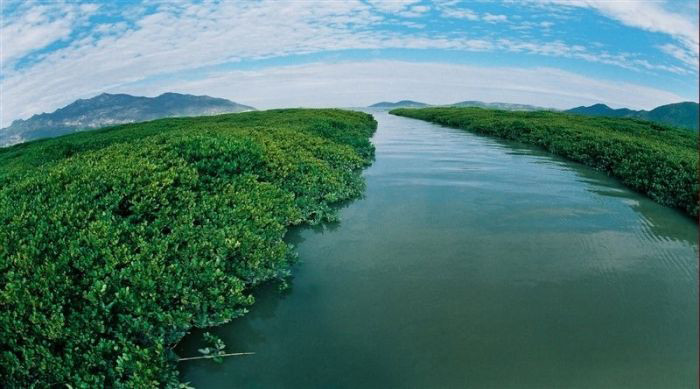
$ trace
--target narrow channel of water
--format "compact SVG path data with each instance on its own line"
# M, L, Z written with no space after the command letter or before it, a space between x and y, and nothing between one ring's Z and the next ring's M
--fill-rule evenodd
M207 360L180 363L181 377L198 388L364 388L369 387L472 388L678 388L697 387L698 355L698 227L690 218L633 193L603 174L532 149L377 111L376 162L364 173L367 183L365 197L342 208L340 224L291 231L290 238L297 246L301 261L295 269L291 290L281 295L274 287L264 287L256 293L257 302L247 316L212 331L222 337L231 351L254 351L254 356L228 358L220 365ZM194 333L179 345L179 354L196 355L200 335Z

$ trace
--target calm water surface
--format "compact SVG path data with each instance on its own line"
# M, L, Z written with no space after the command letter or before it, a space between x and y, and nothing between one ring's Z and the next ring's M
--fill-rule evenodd
M231 351L254 351L254 356L227 358L222 365L206 361L180 362L182 379L199 388L361 388L368 387L463 388L697 388L698 352L698 226L689 218L626 189L603 174L532 149L381 112L372 112L378 121L376 161L364 174L368 186L364 197L341 209L342 222L314 229L302 228L289 233L301 256L290 290L282 295L275 287L264 287L256 292L257 301L248 316L211 331L222 337ZM194 333L180 344L178 354L196 356L201 334Z

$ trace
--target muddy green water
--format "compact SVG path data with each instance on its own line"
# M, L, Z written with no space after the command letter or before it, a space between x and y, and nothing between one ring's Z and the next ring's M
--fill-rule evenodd
M697 388L698 354L698 227L690 218L631 192L603 174L532 149L377 111L376 161L364 174L368 186L364 197L342 208L340 224L291 231L289 239L297 245L301 262L295 267L291 290L283 294L268 286L256 291L257 302L247 316L212 331L223 338L230 351L253 351L253 356L227 358L222 365L207 361L180 362L181 378L198 388L579 388ZM196 355L201 334L188 336L177 349L180 355Z

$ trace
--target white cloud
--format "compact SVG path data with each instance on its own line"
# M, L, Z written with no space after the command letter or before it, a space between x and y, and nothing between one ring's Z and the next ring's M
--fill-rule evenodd
M409 8L408 10L399 12L398 11L397 15L403 17L407 17L411 18L420 17L430 10L430 7L426 6L417 5Z
M17 17L3 14L3 22L0 26L0 37L2 50L0 54L4 64L8 64L36 50L41 49L55 42L68 38L79 23L84 21L99 8L93 4L80 5L48 2L37 4L29 2L18 4Z
M450 18L463 19L474 21L479 20L479 16L473 10L468 9L445 8L441 10L443 16Z
M420 0L368 0L369 4L383 12L390 13L396 13L407 10L410 6L416 3L420 2Z
M483 18L476 12L470 9L460 5L461 1L459 0L445 0L443 1L437 1L436 8L441 14L443 17L457 19L461 19L473 21L477 21Z
M491 22L504 22L508 19L506 15L496 15L488 13L485 13L482 18L484 21Z
M668 44L658 46L659 49L665 53L674 57L684 63L690 66L698 66L698 55L693 55L691 51L685 48L670 43Z
M521 41L515 41L508 39L499 39L496 45L500 50L522 53L536 54L546 56L578 59L590 62L605 64L636 71L642 70L655 71L662 71L684 75L690 74L689 70L681 67L650 63L649 61L638 58L634 55L628 53L616 54L611 54L607 52L594 52L583 46L567 44L561 41L554 41L545 43Z
M680 44L671 49L667 46L662 47L663 51L681 60L697 69L700 46L699 29L697 15L697 11L684 13L673 12L667 9L670 4L664 1L628 1L590 0L535 0L544 4L553 4L570 7L578 7L594 9L606 16L629 26L639 28L644 30L666 34L675 39Z

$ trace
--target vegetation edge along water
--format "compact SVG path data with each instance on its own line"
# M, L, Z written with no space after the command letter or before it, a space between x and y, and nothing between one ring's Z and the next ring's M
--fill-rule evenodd
M549 111L519 112L473 108L431 107L427 108L403 108L391 110L390 114L428 121L438 124L542 147L552 153L603 171L621 180L623 184L646 195L661 204L677 208L697 219L698 213L698 134L642 120L616 118L588 117Z
M287 226L333 219L335 214L331 204L360 196L365 184L359 172L373 160L374 148L369 140L378 125L370 114L332 109L288 109L193 118L163 119L43 140L0 149L0 277L0 376L7 387L179 387L173 347L192 327L217 326L245 313L253 301L250 288L269 280L284 280L294 259L294 250L283 241Z

